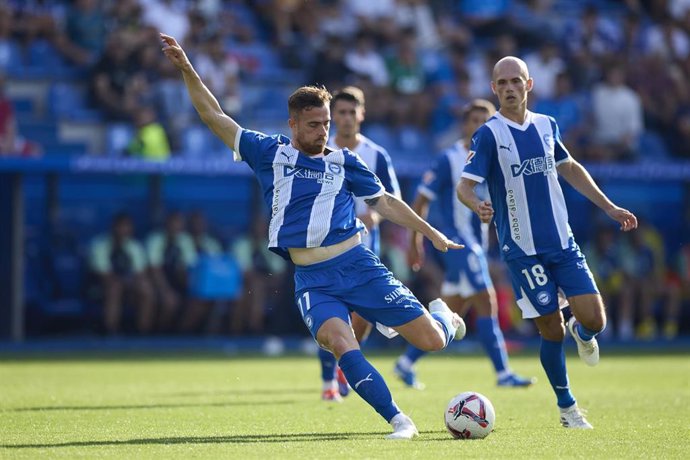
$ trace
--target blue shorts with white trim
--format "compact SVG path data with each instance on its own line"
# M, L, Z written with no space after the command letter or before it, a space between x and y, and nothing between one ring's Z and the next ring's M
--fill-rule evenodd
M392 327L403 325L417 318L425 313L424 308L412 293L386 268L372 251L361 244L327 261L305 266L297 266L295 273L295 300L305 323L314 338L324 322L335 316L349 323L349 312L354 311L370 322Z
M521 309L523 318L534 318L555 312L559 308L558 289L562 290L566 298L586 294L599 294L598 289L584 256L577 245L573 242L569 248L559 251L552 251L532 256L524 256L506 261L519 308Z

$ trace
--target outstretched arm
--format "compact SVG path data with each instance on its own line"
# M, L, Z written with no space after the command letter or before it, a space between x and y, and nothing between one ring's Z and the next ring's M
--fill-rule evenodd
M450 249L462 249L464 246L451 241L447 237L430 225L416 214L408 205L398 198L386 192L384 195L374 198L365 200L367 204L380 214L383 217L395 223L421 233L427 237L439 251L446 252Z
M217 100L204 84L188 59L184 51L174 38L161 33L160 37L163 43L162 50L168 59L181 71L184 81L193 104L203 122L231 149L235 149L235 139L240 127L233 119L223 112Z
M470 178L462 177L456 188L456 193L459 200L466 206L478 215L482 223L490 223L494 215L494 211L490 202L488 201L483 201L478 198L474 189L478 183Z
M637 219L635 215L627 210L619 207L612 203L596 184L591 176L582 165L573 159L572 160L561 163L557 168L559 174L572 186L579 192L601 209L604 210L609 217L621 224L621 231L628 231L637 228Z
M424 263L425 256L423 242L423 235L415 231L412 231L410 245L407 252L408 265L415 271L418 271ZM411 207L412 210L424 220L428 217L430 199L420 193L418 193L416 198Z

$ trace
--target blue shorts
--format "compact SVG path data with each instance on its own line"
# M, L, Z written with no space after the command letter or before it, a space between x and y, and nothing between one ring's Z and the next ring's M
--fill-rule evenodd
M534 318L555 312L559 308L558 291L562 291L566 298L586 294L599 294L598 289L584 256L577 245L573 242L570 247L564 250L547 252L533 256L520 257L506 261L519 308L521 309L523 318Z
M392 327L403 325L417 318L425 313L424 308L408 288L395 278L372 251L360 244L332 259L307 266L296 266L295 277L295 299L303 319L315 339L321 324L331 318L336 317L350 323L349 312L354 311L370 322Z
M441 253L442 262L445 269L445 279L441 289L441 295L444 297L457 295L464 298L468 298L478 293L493 287L489 273L488 266L483 250L479 244L475 243L467 245L464 249L445 253Z

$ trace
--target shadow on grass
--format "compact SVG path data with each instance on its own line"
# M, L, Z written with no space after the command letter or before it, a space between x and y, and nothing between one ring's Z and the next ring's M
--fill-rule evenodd
M222 444L226 443L237 444L266 443L307 442L358 440L372 438L382 439L389 432L345 432L341 433L309 433L253 435L255 434L227 436L191 437L175 437L147 438L123 440L81 441L44 444L30 444L0 445L0 448L13 449L18 449L80 447L146 445L205 444Z
M312 394L318 397L320 396L320 387L311 387L309 388L283 388L285 389L267 388L239 389L231 389L233 388L211 391L204 391L164 393L156 393L157 396L176 397L218 396L247 395L276 395L299 394Z
M0 410L2 412L65 411L82 411L105 410L151 409L163 409L189 407L221 407L269 405L280 405L297 403L297 400L271 400L269 401L240 401L224 402L202 403L153 404L125 405L89 406L55 406L31 407L8 409Z

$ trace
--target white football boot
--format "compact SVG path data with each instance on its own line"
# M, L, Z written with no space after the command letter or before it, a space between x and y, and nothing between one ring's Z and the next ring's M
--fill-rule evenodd
M438 298L429 302L429 310L431 313L438 312L446 312L452 315L452 325L456 328L456 332L454 338L456 340L460 340L465 337L466 331L466 326L463 319L456 313L452 311L442 299Z
M420 434L411 418L401 412L400 412L391 419L390 423L394 431L390 434L386 436L386 439L393 440L409 440Z
M563 427L567 428L580 429L593 429L593 426L585 419L583 410L578 408L577 404L573 404L573 405L567 408L560 408L560 421Z
M576 329L576 320L574 316L567 321L567 327L577 344L578 354L585 363L590 366L595 366L599 361L599 350L598 343L595 337L588 341L584 341L579 335Z

